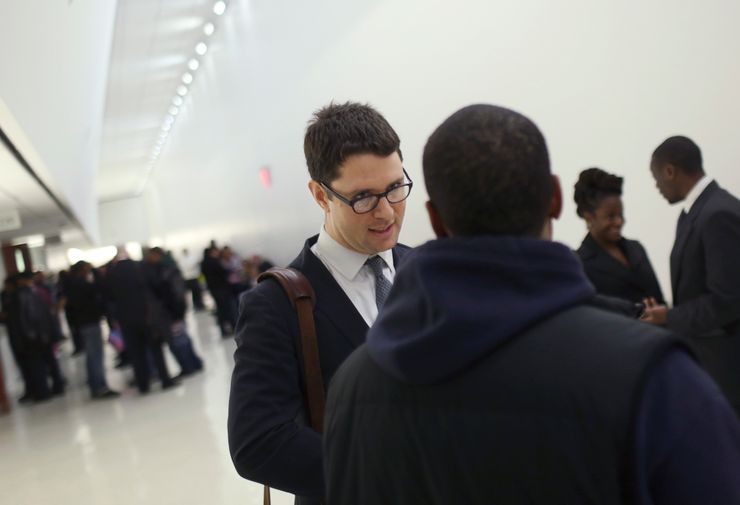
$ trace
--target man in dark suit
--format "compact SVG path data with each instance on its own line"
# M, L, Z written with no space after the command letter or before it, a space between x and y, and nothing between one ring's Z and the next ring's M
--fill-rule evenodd
M666 326L670 329L689 338L705 368L717 382L736 411L740 413L740 202L704 173L700 148L687 137L677 136L666 139L653 154L650 168L658 189L670 204L683 202L670 262L673 297L673 309L651 303L644 318L649 322Z
M408 248L396 245L412 183L403 168L399 137L387 121L371 107L355 103L329 105L316 112L306 131L304 149L310 176L309 189L314 199L324 212L325 219L319 235L308 239L302 251L290 266L301 271L311 283L316 295L315 320L322 375L326 386L343 360L365 340L365 336L389 290L397 266ZM321 435L306 425L306 397L300 352L296 344L299 338L299 328L296 314L284 292L276 282L266 281L242 295L237 326L235 362L230 398L228 426L230 450L236 469L243 477L295 494L298 504L320 503L324 495Z

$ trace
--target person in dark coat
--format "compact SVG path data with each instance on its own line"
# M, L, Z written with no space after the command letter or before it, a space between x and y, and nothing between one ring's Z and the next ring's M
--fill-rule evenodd
M145 257L144 269L148 285L153 325L160 340L167 342L170 350L181 368L180 376L187 376L203 369L202 359L194 352L191 339L186 330L184 319L187 306L186 301L186 288L185 281L175 262L167 260L167 256L161 248L153 247L146 252Z
M73 350L72 355L76 356L84 352L84 339L79 330L76 320L76 314L74 308L70 308L67 304L66 288L71 274L65 270L59 271L58 290L58 295L59 305L64 311L66 320L71 334L73 345Z
M102 399L119 397L119 393L109 388L105 374L103 337L101 327L101 320L104 315L104 300L102 288L95 278L91 264L84 261L79 261L72 266L69 276L65 283L66 304L76 315L78 330L84 339L86 352L86 365L87 377L90 394L93 399Z
M106 292L109 299L113 318L120 325L127 351L133 367L137 387L140 393L145 394L150 391L150 376L149 355L153 361L163 389L167 389L179 384L169 374L162 350L163 341L155 312L156 308L151 305L152 296L142 264L125 257L111 264L106 275Z
M324 442L328 505L504 504L509 505L581 504L695 505L740 503L740 424L721 393L678 337L663 329L589 306L594 291L574 253L562 244L552 242L552 221L560 215L562 201L558 179L551 174L546 142L535 124L515 111L488 105L471 105L450 116L429 138L422 158L428 197L427 210L437 238L412 251L402 265L380 316L368 333L367 342L348 358L333 377L327 400Z
M201 264L201 270L206 280L206 284L216 306L216 316L222 337L229 337L233 335L236 324L237 313L236 300L228 282L229 272L227 268L222 264L220 251L216 246L212 246L204 250L204 258Z
M403 170L399 138L386 119L370 106L354 103L330 104L316 112L306 132L304 146L310 177L309 187L315 200L324 212L324 223L318 236L309 238L298 256L290 266L302 272L312 285L316 298L314 317L323 382L326 388L342 361L364 341L367 330L374 322L397 268L408 249L397 242L412 184ZM324 499L321 435L307 425L305 385L296 312L279 284L268 279L242 294L236 339L237 346L229 403L228 433L231 455L237 471L244 477L296 495L296 504L317 505Z
M588 232L577 252L582 261L585 272L599 294L620 298L636 303L641 303L647 298L654 298L660 303L664 303L662 292L654 271L644 248L638 241L624 238L621 232L625 222L621 197L623 179L597 168L590 168L581 172L575 186L574 199L577 206L577 213L587 224Z
M740 414L740 201L705 173L700 149L690 138L677 136L665 140L653 153L650 168L658 189L670 204L682 203L683 209L679 218L676 236L670 259L673 300L673 309L655 302L647 312L645 320L668 328L689 339L704 366L722 388L736 412Z
M7 277L4 281L3 291L0 295L0 320L6 327L10 349L22 379L24 386L24 392L19 399L19 403L25 403L34 400L31 394L32 386L32 379L29 374L29 366L27 358L23 351L23 347L17 314L18 313L17 302L17 275Z
M34 289L33 274L29 272L23 272L17 276L14 306L9 315L11 319L11 324L17 333L19 348L23 360L27 367L28 378L31 398L35 401L44 401L49 399L54 395L64 394L66 381L62 376L60 368L52 347L53 331L53 323L48 304ZM48 381L51 380L51 388Z

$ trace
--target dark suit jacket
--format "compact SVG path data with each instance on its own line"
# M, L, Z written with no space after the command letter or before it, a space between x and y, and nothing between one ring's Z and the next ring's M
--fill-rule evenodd
M110 305L113 318L125 325L133 324L138 325L148 324L150 319L150 312L147 297L148 291L141 262L125 259L117 262L110 267L104 281L104 288Z
M639 242L622 238L619 245L627 258L630 266L625 266L613 257L606 251L588 234L583 241L577 252L582 261L586 275L595 287L598 294L625 299L637 304L647 297L655 297L661 304L665 303L661 289L654 271L644 248Z
M297 503L306 504L317 503L323 498L324 484L322 461L321 436L306 424L302 363L296 345L300 337L297 316L282 288L275 281L264 281L241 297L236 339L237 345L230 397L228 427L230 451L237 471L244 477L297 495ZM318 240L315 236L307 240L301 253L290 265L303 273L311 283L316 294L315 321L324 384L327 388L337 368L351 352L364 342L368 327L363 318L323 264L309 249ZM392 249L396 268L408 248L404 245Z
M668 312L668 327L677 333L690 337L701 362L718 383L737 410L740 406L740 201L719 186L716 182L711 182L700 195L679 227L671 256L671 272L674 308Z

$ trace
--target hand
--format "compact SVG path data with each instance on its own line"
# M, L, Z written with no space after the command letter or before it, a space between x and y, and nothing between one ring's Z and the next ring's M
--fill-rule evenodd
M663 326L667 324L667 316L668 310L667 306L658 304L655 298L651 297L643 300L645 307L645 309L640 319L645 322L656 325Z

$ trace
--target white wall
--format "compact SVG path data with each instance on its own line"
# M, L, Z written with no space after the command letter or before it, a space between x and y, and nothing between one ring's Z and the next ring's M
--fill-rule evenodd
M119 245L134 241L144 243L150 241L151 235L150 211L148 212L145 196L125 199L103 203L99 204L99 214L101 233L101 245Z
M421 155L425 139L440 122L460 107L478 101L508 106L527 114L540 126L549 142L554 171L562 177L567 203L555 237L576 248L586 229L576 216L571 192L579 171L593 165L625 176L626 235L645 243L667 294L670 290L667 260L672 243L677 209L670 208L654 188L647 166L652 150L665 138L678 132L693 137L704 150L707 171L729 189L740 195L740 149L735 122L740 113L740 37L735 25L740 16L740 3L721 0L701 2L657 0L651 2L591 0L441 1L420 0L357 2L334 0L299 2L243 0L231 2L159 163L152 182L160 205L155 217L167 244L202 246L210 237L230 242L240 252L261 252L285 263L297 253L305 236L317 232L322 216L305 189L308 178L302 152L303 131L312 111L334 99L368 101L384 113L401 137L407 171L417 183L409 202L402 240L414 246L432 236L425 218ZM258 169L269 164L275 186L269 191L259 185Z
M11 114L0 118L0 124L39 175L58 197L68 205L92 240L96 240L98 232L97 204L94 192L99 153L107 74L116 4L116 0L30 0L16 1L4 0L0 6L0 97Z

